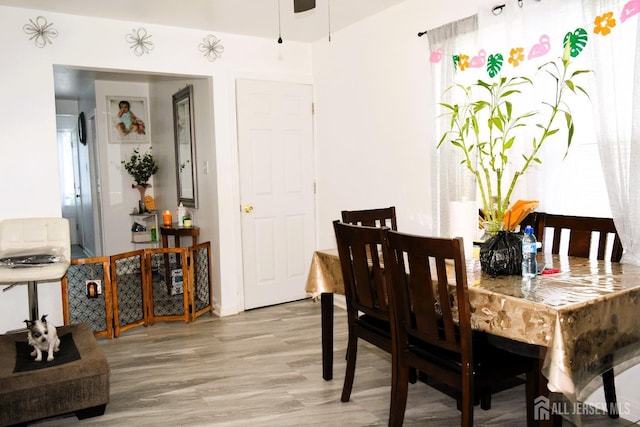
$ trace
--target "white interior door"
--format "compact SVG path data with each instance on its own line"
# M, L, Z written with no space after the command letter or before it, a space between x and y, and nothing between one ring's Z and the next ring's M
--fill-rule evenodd
M312 114L312 89L311 85L249 80L237 80L237 109L242 229L242 239L245 310L305 298L304 288L314 245L315 214Z
M79 143L77 127L77 116L68 114L56 114L57 134L58 139L59 161L59 176L61 184L61 203L62 217L69 219L71 245L75 245L82 244L82 231L79 225L79 221L81 213L80 182L78 149Z
M74 137L72 143L74 178L75 200L75 220L74 222L75 226L76 240L75 244L78 244L84 248L84 236L82 224L82 199L81 176L80 172L79 149L80 143L77 137ZM74 135L77 135L77 130L76 128Z
M103 231L102 204L99 153L98 147L99 141L97 134L95 114L95 108L88 117L87 128L87 136L89 149L87 154L90 167L90 193L86 196L89 198L90 208L87 212L87 230L85 233L90 235L84 238L91 250L84 249L93 256L101 256L105 255L103 243Z

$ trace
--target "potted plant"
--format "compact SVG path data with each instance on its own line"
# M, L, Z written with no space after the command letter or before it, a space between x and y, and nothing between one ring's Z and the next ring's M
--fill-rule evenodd
M571 57L577 56L584 47L586 40L578 39L569 34L565 38L565 47L563 57L544 64L538 68L538 74L551 78L555 86L548 100L542 100L538 109L516 114L518 100L527 95L523 91L524 87L536 85L530 77L522 76L509 78L499 77L493 81L479 80L470 86L454 85L446 90L462 90L463 102L454 104L440 103L445 110L444 116L449 118L449 124L438 144L438 149L447 141L462 152L463 158L462 163L475 178L481 195L485 219L494 232L500 229L506 212L509 208L512 193L520 177L524 175L533 163L541 163L538 154L544 143L551 139L564 127L567 132L565 157L568 153L574 133L574 124L572 115L565 101L566 94L580 92L588 97L587 92L573 80L589 70L571 70ZM522 154L522 161L516 165L511 157L512 150L517 146ZM529 132L521 132L525 126Z
M141 201L144 202L144 194L147 188L151 186L148 182L151 176L158 172L159 168L150 151L152 147L149 147L149 150L143 154L140 153L140 147L136 147L128 160L122 160L121 163L125 169L134 179L136 184L132 184L132 188L138 188L141 195Z

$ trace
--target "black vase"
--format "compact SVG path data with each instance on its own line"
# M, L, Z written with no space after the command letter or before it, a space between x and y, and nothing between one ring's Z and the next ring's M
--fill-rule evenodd
M488 274L495 275L521 275L522 269L522 234L508 231L500 231L485 241L480 250L480 261L482 271Z

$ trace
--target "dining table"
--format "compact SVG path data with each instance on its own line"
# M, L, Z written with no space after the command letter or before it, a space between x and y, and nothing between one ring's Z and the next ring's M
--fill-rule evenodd
M497 345L505 344L515 351L539 351L540 394L541 402L536 399L533 417L539 422L550 419L557 408L549 406L548 392L561 393L571 403L581 402L600 385L599 376L612 367L616 373L640 361L640 266L599 260L538 253L538 262L544 264L549 274L541 274L531 280L515 275L492 276L483 272L478 259L467 259L466 265L472 328L487 333L496 338ZM344 294L344 285L337 248L314 251L305 291L321 301L323 378L330 381L333 375L333 320L334 294ZM574 412L568 416L580 426L580 414Z

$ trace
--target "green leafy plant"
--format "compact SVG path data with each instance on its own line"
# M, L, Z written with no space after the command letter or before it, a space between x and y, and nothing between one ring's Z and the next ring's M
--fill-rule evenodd
M550 77L555 84L555 92L550 100L541 102L540 109L516 114L513 107L525 94L522 89L526 86L534 86L533 79L523 76L509 78L501 77L492 82L478 81L470 86L454 85L446 90L462 90L463 100L460 104L440 103L445 110L444 116L450 118L448 128L443 134L438 144L438 149L447 141L463 153L462 164L474 175L480 191L486 220L495 223L501 223L509 205L511 196L518 180L533 163L542 163L537 154L544 143L559 132L561 126L567 129L565 158L571 145L575 129L572 115L564 99L568 92L589 94L573 80L589 70L571 71L570 57L577 55L574 44L566 37L563 57L542 65L538 69L545 76ZM512 148L519 146L522 153L522 164L514 167L515 171L507 172ZM530 139L529 144L520 140L524 138ZM527 132L521 131L523 127L527 127ZM563 124L556 125L557 120ZM558 119L563 116L564 121Z
M150 152L151 146L146 153L142 154L140 152L140 148L136 147L133 151L128 161L123 160L121 162L124 166L126 170L134 179L137 185L146 186L151 176L158 172L159 168L152 155Z

